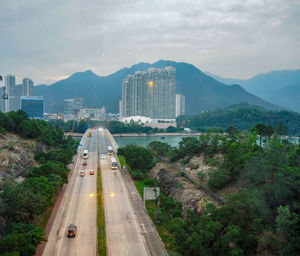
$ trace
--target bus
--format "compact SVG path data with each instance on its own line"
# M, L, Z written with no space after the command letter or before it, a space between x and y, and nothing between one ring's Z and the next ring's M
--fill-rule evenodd
M83 153L83 159L88 159L88 150L84 150Z
M111 169L116 170L118 165L117 162L116 158L111 158Z
M111 146L108 146L107 151L109 152L107 153L111 155L112 153L113 155L113 150Z

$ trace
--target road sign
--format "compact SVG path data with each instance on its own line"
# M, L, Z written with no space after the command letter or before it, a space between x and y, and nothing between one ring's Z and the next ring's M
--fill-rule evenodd
M158 187L144 187L144 201L149 200L156 200L156 199L160 194L160 188Z

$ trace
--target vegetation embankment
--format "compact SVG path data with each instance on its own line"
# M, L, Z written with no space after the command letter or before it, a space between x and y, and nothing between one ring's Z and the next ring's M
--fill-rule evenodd
M19 112L0 113L0 129L2 134L9 132L13 132L26 139L34 139L46 146L47 152L39 152L35 154L35 159L38 163L38 167L30 167L24 175L25 179L21 182L16 182L7 178L1 185L0 204L0 214L5 223L5 228L1 230L0 249L0 254L8 256L23 255L34 255L38 244L45 239L44 228L52 208L54 206L56 195L63 183L67 182L68 171L68 165L72 160L73 156L76 152L77 143L70 138L65 138L63 132L60 128L49 125L47 122L40 120L29 120L24 112L18 111Z
M256 126L250 134L246 132L241 133L232 126L229 136L224 136L209 134L203 135L198 138L191 137L183 138L178 148L172 148L167 144L159 142L152 142L147 149L152 158L152 162L148 159L147 163L148 167L161 156L167 156L170 160L196 170L199 168L190 162L196 156L204 156L205 160L212 167L206 171L200 171L196 174L200 182L204 182L212 190L218 193L231 186L238 187L237 193L227 194L225 204L221 207L208 199L202 203L201 211L189 210L183 211L182 203L161 194L159 208L153 203L147 205L149 214L152 218L170 253L176 252L183 255L299 255L300 251L299 243L300 239L300 200L300 146L281 139L277 137L270 137L263 146L257 144L257 133L259 126ZM147 176L148 169L143 166L139 166L142 170L138 171L138 176L134 171L140 163L147 161L138 160L139 164L133 162L130 160L136 151L141 151L140 147L130 145L120 150L129 165L133 165L131 172L134 179L144 180ZM222 161L217 159L216 155L223 155Z
M102 256L106 256L107 255L106 250L106 242L105 223L105 217L103 201L103 192L101 174L101 170L102 169L98 168L97 173L97 202L98 206L97 213L98 236L98 255Z
M246 104L240 104L236 105L233 105L224 109L208 112L193 116L181 116L177 118L177 127L188 127L194 130L201 131L206 131L210 129L217 129L226 130L228 127L233 126L241 130L246 130L250 131L252 127L259 123L265 124L266 126L270 125L283 135L300 136L300 114L295 112L285 110L279 111L270 111L259 107ZM285 126L285 130L281 128Z

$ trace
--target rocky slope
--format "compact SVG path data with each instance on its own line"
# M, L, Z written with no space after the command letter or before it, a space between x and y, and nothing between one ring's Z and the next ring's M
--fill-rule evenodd
M226 196L230 194L239 192L237 184L232 184L220 190L216 193L210 190L208 185L209 171L216 168L216 165L221 164L224 160L224 156L220 154L216 154L212 160L215 161L207 161L202 153L201 155L192 157L188 163L184 164L180 161L176 162L175 164L167 162L159 162L153 167L150 173L151 177L156 178L163 193L167 196L171 196L176 200L181 202L183 207L184 212L188 209L201 213L202 209L205 205L207 201L213 202L217 206L222 205L225 201ZM202 173L203 175L199 177L198 173Z
M0 134L0 182L7 179L16 178L20 176L27 171L30 165L35 165L34 156L36 152L43 151L45 150L45 147L41 144L34 140L24 139L16 135L11 133L7 133L6 135Z

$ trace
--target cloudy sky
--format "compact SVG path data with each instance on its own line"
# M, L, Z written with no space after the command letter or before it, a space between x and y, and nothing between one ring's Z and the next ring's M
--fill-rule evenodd
M18 80L26 76L32 78L36 84L43 83L51 83L66 77L75 72L91 69L100 76L112 73L125 66L129 67L139 62L154 62L160 59L189 62L202 70L227 77L248 78L259 73L284 69L300 69L300 0L295 0L0 0L0 74L14 73Z

